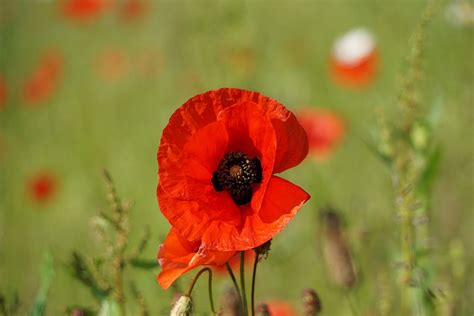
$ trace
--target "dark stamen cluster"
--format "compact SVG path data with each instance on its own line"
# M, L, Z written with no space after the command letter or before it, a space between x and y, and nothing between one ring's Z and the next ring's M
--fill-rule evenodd
M250 159L245 153L239 152L229 152L224 155L224 157L219 164L216 171L213 173L212 182L216 191L229 191L234 202L238 205L243 205L249 203L252 197L252 184L260 183L262 180L262 169L260 161L257 157Z

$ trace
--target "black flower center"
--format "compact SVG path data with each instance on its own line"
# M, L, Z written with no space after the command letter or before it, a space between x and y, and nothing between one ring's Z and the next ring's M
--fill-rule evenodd
M249 203L252 197L252 184L256 184L262 182L262 169L260 161L257 157L250 159L245 153L239 152L228 152L223 157L212 177L212 183L216 191L223 191L225 190L229 192L234 202L238 205L243 205Z

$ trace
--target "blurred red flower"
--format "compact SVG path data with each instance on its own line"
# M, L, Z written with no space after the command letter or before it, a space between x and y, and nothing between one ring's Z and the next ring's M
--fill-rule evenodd
M50 172L46 171L42 171L37 173L33 176L27 181L27 190L30 198L35 202L43 203L48 201L52 199L55 194L57 190L57 180L55 176Z
M120 13L122 18L123 18L128 21L137 20L141 18L148 12L150 4L150 2L146 0L125 0L125 1L121 6Z
M161 211L177 231L185 238L192 241L201 240L202 246L210 250L227 251L247 250L259 246L281 231L302 206L310 197L306 192L294 184L274 175L299 164L307 156L308 148L306 133L293 114L277 101L255 92L237 89L224 88L198 95L190 99L173 114L163 132L157 156L159 165L159 180L157 195Z
M119 49L107 49L98 55L96 63L97 70L100 76L105 79L112 81L117 80L123 77L126 72L127 68L127 61L124 53Z
M158 260L162 269L157 278L158 283L166 290L178 277L199 266L208 265L212 266L217 265L223 265L231 258L235 255L235 251L227 252L210 251L202 247L200 241L192 242L188 241L178 233L176 229L171 228L164 242L160 247L158 254Z
M2 110L5 106L7 98L7 89L6 82L3 76L0 73L0 110Z
M27 78L24 85L23 96L26 103L33 105L43 102L50 98L57 87L59 79L62 73L63 61L62 57L56 52L50 51L42 55L36 68Z
M293 307L288 303L284 301L276 300L272 301L269 301L265 302L267 305L271 316L295 316L297 315Z
M61 4L61 11L64 16L69 19L84 22L88 22L104 13L110 6L113 1L111 0L64 0Z
M342 139L345 133L345 127L344 122L338 114L324 109L305 109L298 113L298 120L304 128L307 134L310 151L310 155L317 160L324 160L330 156Z
M377 71L378 61L378 54L376 48L375 42L371 33L362 28L352 30L336 40L330 62L330 68L332 75L336 81L346 86L359 87L364 86L371 82L375 77Z

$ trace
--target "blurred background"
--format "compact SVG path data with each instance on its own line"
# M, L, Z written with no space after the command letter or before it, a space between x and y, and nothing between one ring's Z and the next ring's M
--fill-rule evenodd
M131 213L131 243L136 243L147 224L152 232L144 257L152 260L170 225L159 211L155 195L157 180L156 153L163 127L175 109L195 94L222 87L235 87L262 92L289 107L310 128L314 117L318 118L313 151L303 163L283 175L312 194L312 199L274 241L269 258L258 267L257 300L283 300L299 311L302 288L314 287L321 297L326 315L349 315L343 292L330 280L320 249L319 207L332 206L340 212L359 279L354 294L362 314L378 315L378 302L382 287L388 296L397 294L397 281L394 273L399 245L399 232L389 170L367 147L378 113L383 111L388 121L397 119L397 98L411 36L427 3L419 0L381 1L371 0L271 1L37 0L0 0L0 290L8 297L17 291L23 304L20 314L28 312L40 283L40 270L43 253L52 252L57 273L49 295L46 315L60 315L70 305L95 306L90 292L66 272L65 266L73 249L93 256L102 250L89 223L98 210L108 208L101 168L110 170L120 195L135 202ZM465 282L458 282L459 315L471 315L474 310L473 298L473 129L474 119L473 100L474 50L472 1L443 1L427 30L426 52L423 66L425 73L420 87L423 109L428 113L435 104L441 113L433 136L441 149L439 172L434 184L430 220L432 256L436 272L435 284L449 282L454 259L464 268ZM166 315L174 291L164 291L155 283L158 268L150 271L127 270L127 279L135 280L153 313ZM208 310L206 290L196 296L196 310L203 315ZM230 282L226 277L216 284L216 294ZM188 285L191 273L179 282Z

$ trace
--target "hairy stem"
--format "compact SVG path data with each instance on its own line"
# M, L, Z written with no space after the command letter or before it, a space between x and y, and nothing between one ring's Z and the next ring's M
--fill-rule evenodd
M205 272L209 272L208 287L208 291L210 304L211 310L214 315L216 315L216 313L214 305L212 289L212 271L210 268L206 267L206 268L201 269L194 277L186 294L186 296L191 297L192 292L195 285L200 276Z
M240 278L241 284L243 311L243 315L246 316L248 315L248 308L246 292L245 285L245 251L241 251L240 257Z
M255 314L255 293L256 275L258 262L259 258L259 254L257 253L256 252L253 268L252 280L251 293L251 315L254 316Z
M243 304L242 299L242 297L240 289L238 284L234 273L228 262L227 261L226 266L227 270L231 278L236 291L239 297L240 302L241 306Z

